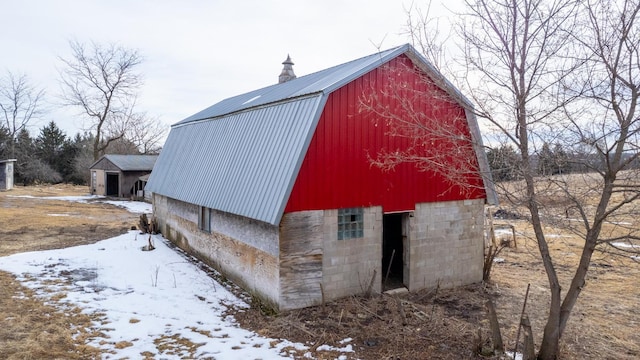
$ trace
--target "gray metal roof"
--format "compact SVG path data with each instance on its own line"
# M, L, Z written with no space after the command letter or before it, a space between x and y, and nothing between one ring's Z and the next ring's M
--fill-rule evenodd
M151 171L153 168L155 163L158 158L158 155L128 155L108 154L105 155L97 161L93 163L90 167L91 168L103 159L106 159L112 163L122 171Z
M236 214L274 224L278 224L323 107L323 97L317 94L310 96L237 113L211 120L197 121L184 126L174 126L171 131L145 189L179 200Z
M442 86L460 101L467 109L467 117L474 136L480 135L470 102L410 45L406 44L302 77L226 99L173 125L171 131L145 189L175 199L263 221L274 225L279 223L289 196L327 98L331 92L400 55L406 54L429 74L439 78ZM486 156L481 147L481 138L477 137L480 147L476 149L479 161L486 164ZM486 187L489 193L493 187Z
M182 124L193 121L220 116L234 112L260 106L267 104L320 92L329 93L356 78L387 62L408 50L413 49L409 44L371 55L291 80L281 84L276 84L226 99L187 118L177 124Z

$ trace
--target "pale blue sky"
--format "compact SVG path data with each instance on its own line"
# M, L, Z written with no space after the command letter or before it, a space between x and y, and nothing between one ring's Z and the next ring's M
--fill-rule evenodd
M60 91L57 82L58 56L69 57L68 40L112 42L140 50L145 59L140 69L146 79L139 101L140 108L169 125L225 98L275 83L288 53L292 57L296 74L300 76L376 52L376 44L386 49L408 42L408 37L402 33L407 20L405 10L412 2L397 0L358 0L288 1L282 0L218 1L127 1L121 0L99 1L43 0L24 1L1 0L2 20L0 24L1 51L0 70L27 74L35 85L46 89L50 117L30 127L33 133L47 121L53 119L72 137L82 126L81 117L57 107L55 95Z

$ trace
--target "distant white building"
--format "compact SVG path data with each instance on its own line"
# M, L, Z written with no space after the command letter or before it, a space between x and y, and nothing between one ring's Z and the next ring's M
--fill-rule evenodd
M6 160L0 160L0 191L12 190L14 183L14 171L16 159L10 159Z

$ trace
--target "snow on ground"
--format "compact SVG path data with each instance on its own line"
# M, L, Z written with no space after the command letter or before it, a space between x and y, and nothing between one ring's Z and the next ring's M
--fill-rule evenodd
M27 195L10 196L8 197L25 198L36 199L55 200L68 201L84 203L91 201L97 201L113 205L124 208L133 213L139 214L152 212L152 205L148 203L140 201L128 201L108 200L104 197L95 195L71 196L51 196L39 197ZM50 214L50 216L64 216L62 215L58 215Z
M633 244L620 242L615 242L610 244L613 246L614 246L622 248L640 248L640 245Z
M307 346L283 340L266 338L239 327L232 316L225 316L224 312L231 307L243 309L248 306L210 277L183 253L170 247L161 235L152 235L156 250L142 251L142 247L148 243L149 235L143 235L136 231L131 231L126 234L92 244L56 250L22 253L0 258L0 269L16 274L23 285L31 287L47 302L56 305L53 299L65 294L56 306L75 305L88 314L102 314L93 326L107 335L107 339L98 336L88 344L109 351L107 358L140 358L142 352L148 352L163 359L196 358L235 359L278 359L291 357L292 348L299 350L298 355L306 353ZM190 353L184 340L200 345L194 353ZM133 211L141 210L136 201L130 208L128 202L117 202ZM353 352L348 344L341 349L329 348L344 353ZM69 197L60 197L61 200L78 201ZM131 346L122 348L123 342L131 342Z
M45 299L50 299L60 293L67 294L63 301L81 307L86 314L103 313L106 321L94 325L109 336L105 344L102 338L95 338L89 345L114 352L113 358L138 358L142 352L147 351L167 359L189 357L187 349L181 349L178 337L187 339L196 344L202 344L194 354L196 358L211 357L218 359L279 359L284 356L283 349L289 345L302 350L306 347L283 340L273 347L269 344L274 341L238 327L232 317L226 317L222 314L231 306L246 308L245 304L206 274L184 256L168 246L160 235L153 235L156 250L143 252L140 248L148 242L148 235L141 235L136 230L129 233L93 244L63 249L16 254L8 257L0 258L0 269L16 274L24 285L34 288ZM153 341L160 339L165 343L173 343L178 350L174 356L160 353ZM114 345L124 341L132 342L132 346L119 349ZM68 278L69 282L57 281Z
M8 195L8 197L21 198L37 199L56 200L72 201L77 202L85 203L91 200L95 200L100 199L105 197L94 195L68 196L43 196L21 195Z
M148 203L139 201L116 201L106 200L101 202L113 205L127 209L130 212L138 214L146 213L148 214L152 212L152 205Z

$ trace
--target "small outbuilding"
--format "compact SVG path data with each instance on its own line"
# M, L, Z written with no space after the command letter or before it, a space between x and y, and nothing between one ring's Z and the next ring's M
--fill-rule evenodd
M153 193L153 210L162 234L182 248L209 263L233 281L278 310L304 307L368 291L379 292L390 287L406 287L409 291L438 286L455 286L481 281L484 250L484 204L496 202L487 161L472 104L409 44L300 77L294 75L291 58L286 59L279 83L224 100L173 125L145 189ZM405 150L427 151L441 149L440 161L466 165L469 171L459 174L454 185L440 174L407 161L387 170L372 163L378 154L398 154ZM362 108L369 101L383 109L398 109L403 120L419 114L430 114L426 127L450 123L451 136L435 139L421 133L411 136L396 136L389 117ZM387 90L388 86L397 86L397 98Z
M147 181L141 180L141 177L150 174L159 155L128 155L108 154L103 156L90 166L91 180L90 189L90 193L94 195L112 196L122 198L144 198L144 185Z
M6 160L0 160L0 191L4 191L13 189L14 184L14 171L15 167L16 159L8 159Z

